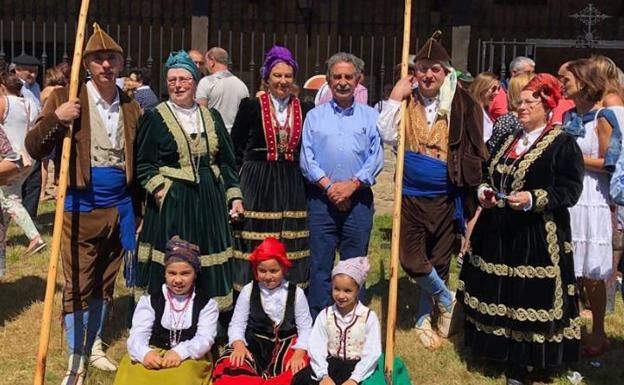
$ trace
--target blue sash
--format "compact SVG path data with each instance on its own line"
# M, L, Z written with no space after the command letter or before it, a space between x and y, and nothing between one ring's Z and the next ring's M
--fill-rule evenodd
M405 153L403 183L402 193L407 196L422 197L430 198L442 196L448 196L455 201L455 213L454 218L457 222L459 230L463 234L465 231L465 221L463 213L463 209L465 196L465 192L449 182L447 164L444 162L416 152L406 151Z
M119 215L120 235L121 244L123 248L126 261L126 270L133 265L127 258L135 259L133 255L136 249L135 226L135 219L131 197L127 188L125 171L117 168L109 167L91 167L91 183L84 189L68 188L65 204L65 212L90 212L96 208L105 208L116 207ZM128 286L133 285L134 271L124 273Z

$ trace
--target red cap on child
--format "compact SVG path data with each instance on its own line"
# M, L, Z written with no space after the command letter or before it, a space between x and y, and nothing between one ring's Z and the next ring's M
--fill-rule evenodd
M259 263L271 259L277 260L281 267L286 270L292 266L292 262L288 259L285 246L280 241L273 237L267 237L250 255L249 259L255 272Z

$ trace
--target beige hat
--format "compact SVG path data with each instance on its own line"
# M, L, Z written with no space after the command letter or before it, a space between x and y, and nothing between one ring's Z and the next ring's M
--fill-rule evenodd
M93 33L87 42L83 55L86 56L92 53L103 51L109 51L116 52L122 55L124 54L123 50L107 33L103 31L97 23L93 23Z

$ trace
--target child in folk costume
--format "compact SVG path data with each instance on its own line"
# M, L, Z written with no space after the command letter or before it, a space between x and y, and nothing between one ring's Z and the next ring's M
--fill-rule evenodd
M306 370L308 375L304 375L305 371L299 374L293 383L297 385L358 385L371 377L377 367L381 352L380 323L375 313L358 300L360 289L365 282L369 266L367 257L358 257L340 261L332 270L332 296L335 303L321 311L316 319L309 339L308 352L310 359L310 368Z
M217 362L213 374L213 385L233 385L244 384L249 385L290 384L294 375L308 365L309 360L306 353L308 337L312 327L312 321L307 300L302 289L284 279L285 272L291 265L283 244L275 238L268 237L249 256L255 279L243 287L237 301L228 331L229 346Z
M145 296L141 298L134 312L130 334L127 342L128 354L123 357L113 385L206 385L210 383L211 361L207 354L213 344L216 335L219 312L217 302L195 289L195 280L200 269L199 247L175 236L167 243L165 257L165 283L158 295Z

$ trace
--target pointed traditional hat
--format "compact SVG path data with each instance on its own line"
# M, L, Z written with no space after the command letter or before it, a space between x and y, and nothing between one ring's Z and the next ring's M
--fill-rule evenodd
M110 51L120 53L123 57L123 49L104 31L100 27L97 23L93 23L93 33L87 42L83 55L83 57L96 52L103 51Z
M451 59L446 50L438 41L442 34L442 32L438 30L428 39L424 45L415 56L414 61L415 62L422 59L428 59L437 61L445 63L450 63Z

